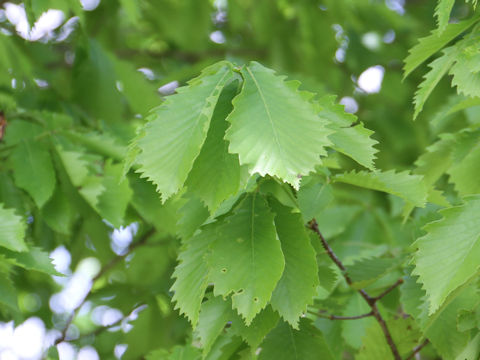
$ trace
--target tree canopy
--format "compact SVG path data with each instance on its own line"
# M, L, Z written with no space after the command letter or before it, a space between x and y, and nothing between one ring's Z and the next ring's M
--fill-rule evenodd
M30 0L0 3L0 359L293 360L479 359L480 351L480 22L475 0L402 1L398 0Z

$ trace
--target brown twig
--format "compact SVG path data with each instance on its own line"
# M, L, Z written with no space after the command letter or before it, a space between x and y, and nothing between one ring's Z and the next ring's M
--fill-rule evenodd
M429 341L427 338L425 341L413 349L411 354L405 359L408 360L414 359L415 355L421 351L427 344L428 346Z
M110 270L118 263L134 251L134 250L143 245L146 244L147 240L157 231L153 228L147 232L143 235L141 239L131 245L126 253L115 257L108 263L100 269L100 270L92 279L90 290L87 293L81 302L74 308L72 312L69 316L65 325L62 330L61 335L58 339L55 340L54 345L57 345L62 342L66 341L67 332L75 317L90 295L93 288L94 283L97 281Z
M357 289L357 290L371 308L371 312L379 324L386 340L390 348L395 360L401 360L401 357L385 321L379 311L376 302L404 281L399 280L383 293L376 297L371 297L364 289ZM353 282L347 272L346 268L334 252L325 239L322 234L315 219L312 219L309 223L309 227L317 234L323 247L331 259L342 272L347 284L351 286Z
M379 295L373 298L377 301L381 299L396 288L397 287L402 284L403 284L404 280L402 279L400 279L391 286Z
M319 317L324 318L331 320L353 320L360 319L373 316L373 312L371 312L359 315L353 316L339 316L331 314L326 314L321 311L317 312L315 312L309 311L310 314L315 315Z

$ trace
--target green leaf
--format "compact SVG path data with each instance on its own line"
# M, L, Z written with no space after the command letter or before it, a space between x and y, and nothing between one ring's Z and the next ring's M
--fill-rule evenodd
M374 171L374 166L375 154L378 150L373 147L379 142L370 137L374 132L364 127L363 123L359 123L356 116L345 112L342 105L334 104L334 96L327 96L320 99L319 106L322 109L318 112L321 117L330 120L329 128L336 131L328 137L333 143L332 148L335 150L348 156L363 166Z
M346 343L355 349L359 349L361 347L363 339L366 334L368 328L372 326L376 321L371 317L367 317L353 321L346 321L343 325L342 336ZM359 293L353 293L348 300L341 315L344 316L354 316L370 312L372 310Z
M307 319L303 318L300 322L300 330L292 329L286 322L280 322L278 326L269 334L261 346L261 350L258 360L268 360L272 359L279 360L315 360L319 359L326 360L335 359L324 339L323 334L316 328Z
M15 251L26 251L27 247L24 241L25 233L27 227L22 217L16 215L14 209L5 209L3 204L0 202L0 245L8 249Z
M393 170L382 172L381 171L371 172L362 171L356 172L353 169L351 172L337 175L333 178L334 181L383 192L395 195L419 207L425 206L427 195L427 189L422 176L416 175L412 175L407 171L397 173Z
M476 16L470 19L457 23L452 23L447 25L444 31L440 31L439 29L434 30L429 36L419 39L419 43L409 50L409 54L405 60L404 71L404 78L406 77L421 64L434 54L440 50L451 41L461 34L477 22L480 18Z
M386 340L382 330L378 323L374 322L367 330L362 341L362 346L355 360L394 360L393 354ZM390 319L386 324L391 334L393 340L397 347L397 349L402 357L407 356L418 344L421 337L421 333L411 318Z
M212 297L212 298L204 302L201 307L198 323L196 330L201 342L204 355L208 354L212 346L224 328L227 322L232 320L234 317L238 317L231 307L231 301L227 301L219 297Z
M76 216L75 209L70 200L65 194L64 190L61 186L57 186L53 195L49 201L44 206L42 210L42 216L46 223L54 230L62 234L71 235L71 229Z
M414 101L415 106L414 119L416 119L418 115L422 110L425 103L427 99L433 90L437 85L441 79L445 75L455 62L456 57L455 47L450 47L443 50L443 55L438 58L429 64L429 66L431 69L424 77L423 82L419 85L418 89L415 94Z
M176 303L175 309L179 309L181 314L185 314L195 328L198 321L199 313L204 294L208 284L208 277L210 270L206 258L209 252L209 247L216 237L216 228L214 224L203 228L202 231L186 241L178 257L179 264L176 267L172 276L176 279L170 290L174 292L172 302Z
M104 175L102 179L102 185L105 189L98 197L98 201L97 208L101 216L108 221L115 227L118 228L122 225L125 225L123 220L129 202L132 196L133 192L130 187L127 178L122 178L122 174L123 166L120 164L113 164L109 161L106 161L104 168Z
M183 206L178 210L179 218L177 226L178 230L178 235L185 239L191 237L195 232L209 217L209 212L204 203L195 196L189 196L187 200Z
M263 197L255 193L246 197L242 202L218 229L217 238L212 248L210 281L214 283L214 294L225 296L232 294L232 300L233 308L237 309L238 313L244 317L248 326L255 316L266 306L270 299L273 291L283 272L285 264L280 242L277 237L273 220L274 216L270 211Z
M478 43L478 39L474 38L472 39L466 39L455 46L456 57L456 61L451 68L449 74L453 75L452 80L452 86L457 86L457 94L463 94L470 97L480 97L480 68L478 64L480 60Z
M177 94L169 97L162 105L154 109L149 117L149 121L144 128L144 132L136 141L137 145L141 152L137 157L137 161L140 165L139 172L155 184L164 202L182 187L205 140L215 106L223 88L232 77L231 65L226 62L220 62L205 69L200 76L190 81L188 86L177 89Z
M437 22L439 34L440 34L444 31L447 26L450 16L451 11L455 3L455 0L438 0L438 2L437 6L435 10L435 15L437 18Z
M376 257L374 258L368 258L357 261L353 265L348 266L348 273L353 282L357 284L353 285L358 288L363 288L373 281L379 278L393 268L399 265L398 259L392 258L380 258Z
M450 177L449 181L454 184L456 189L460 195L476 194L480 192L480 186L477 173L479 168L478 166L480 159L480 147L479 143L480 135L480 131L462 131L457 136L456 143L454 149L450 168L446 171Z
M42 143L38 141L20 141L12 152L11 159L14 172L14 178L17 186L25 190L31 195L38 207L42 207L52 195L55 188L56 179L50 153L47 147Z
M62 276L62 274L56 271L52 263L52 259L50 258L48 253L37 247L31 247L28 251L22 252L15 252L7 250L0 250L0 252L4 255L9 259L14 261L15 265L19 266L25 269L30 270L41 272L50 275Z
M313 176L306 177L302 177L301 184L299 191L297 192L298 204L305 223L314 218L319 218L319 215L333 199L333 194L331 186L323 180Z
M326 127L327 121L317 115L314 107L309 101L312 95L308 93L298 91L299 82L285 82L283 77L275 75L273 71L256 62L252 62L249 66L242 68L241 72L244 80L241 92L233 101L234 109L227 119L232 125L227 131L225 138L230 142L229 148L230 152L239 154L240 163L248 165L252 174L257 173L263 176L267 174L278 177L298 188L300 179L297 175L306 175L314 169L315 165L321 163L320 156L326 154L324 147L331 144L327 137L331 132Z
M281 316L297 330L300 316L306 311L308 305L312 304L319 284L317 264L315 256L316 254L311 244L301 217L300 213L292 213L291 208L284 206L277 202L272 201L272 209L275 213L275 225L285 259L285 269L272 295L271 304L274 310L278 311Z
M88 168L88 162L83 158L83 154L79 152L71 151L64 151L61 147L57 147L57 152L59 155L72 184L77 187L81 186L85 181L89 173Z
M445 306L440 309L434 315L423 320L422 330L426 338L428 338L442 359L455 359L466 347L470 338L470 332L459 332L456 325L459 312L463 310L470 310L474 307L478 300L478 291L474 288L470 286L461 291L454 299Z
M449 208L439 211L444 217L440 220L432 222L425 226L426 235L418 239L414 244L418 249L414 256L415 268L413 274L419 275L419 280L423 285L430 301L429 314L433 314L443 303L448 295L478 273L480 264L478 260L480 256L480 224L477 220L480 209L480 195L466 197L463 205Z
M235 81L223 91L220 96L213 114L207 137L200 153L195 161L186 181L186 186L204 202L213 213L220 204L220 203L238 191L240 184L240 167L238 156L233 154L228 153L228 144L224 139L225 132L228 126L228 122L225 119L232 109L231 101L237 92L237 85Z
M6 306L12 310L17 311L19 310L18 306L17 297L17 293L14 286L9 278L2 273L0 277L0 303Z
M258 314L249 326L245 325L244 321L237 315L237 318L232 323L231 332L240 336L248 343L252 350L252 352L255 352L260 344L268 333L276 326L279 320L279 315L274 311L273 311L271 306L267 306Z

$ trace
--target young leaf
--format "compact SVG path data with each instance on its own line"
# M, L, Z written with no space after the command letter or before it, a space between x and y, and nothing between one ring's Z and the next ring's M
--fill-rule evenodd
M270 211L263 197L255 193L246 197L234 212L218 229L217 238L212 247L210 280L214 283L214 295L226 296L232 293L232 300L233 308L237 309L238 313L244 317L247 325L249 325L258 312L266 306L272 295L273 291L283 272L285 264L280 242L277 237L273 220L274 216Z
M427 195L427 189L422 176L416 175L410 175L407 171L396 173L392 170L383 172L379 171L373 172L360 171L358 172L352 171L349 173L340 174L335 176L334 181L353 185L365 188L384 192L395 195L419 207L425 206Z
M438 58L428 65L431 69L424 77L424 81L419 85L418 89L415 94L414 101L415 106L414 119L415 119L421 111L428 97L444 75L446 74L451 67L455 61L456 52L455 51L455 47L450 47L443 50L443 55Z
M140 165L139 172L155 184L164 202L182 187L205 140L215 106L223 88L232 77L231 65L226 62L220 62L205 69L200 76L190 81L188 86L177 89L177 94L171 96L160 106L154 109L149 117L150 121L145 125L144 132L136 141L137 145L141 152L137 157L137 161Z
M429 223L425 227L427 234L416 241L415 245L418 249L414 256L415 267L413 274L418 275L430 301L429 314L433 314L443 303L449 294L477 274L479 265L477 260L480 256L480 225L477 220L480 209L480 195L466 197L463 205L449 208L439 211L444 217L440 220Z
M404 71L404 78L406 77L421 64L438 51L477 22L480 18L479 16L475 16L470 19L457 23L448 24L444 31L442 32L437 29L432 32L432 34L419 40L418 44L409 50L409 54L405 60Z
M11 159L14 171L14 178L17 186L27 191L32 197L39 208L45 204L52 195L55 188L56 179L50 153L47 147L42 143L38 141L21 141L17 145L12 153Z
M272 209L275 213L275 225L285 259L285 269L272 295L271 304L274 310L278 311L281 316L296 329L298 329L298 322L301 315L305 312L308 305L313 303L313 298L316 293L316 289L319 284L317 264L315 256L315 251L312 246L300 214L298 213L292 213L291 208L286 207L275 201L271 201Z
M240 185L240 167L238 155L228 153L228 143L223 139L228 125L225 119L232 109L231 101L237 92L237 84L233 83L225 89L220 96L213 114L210 127L205 142L199 155L195 161L186 181L186 186L204 202L213 213L220 204L220 203L232 195L236 193Z
M16 215L14 209L5 209L3 204L0 202L0 246L1 246L14 251L26 251L27 247L24 241L25 233L26 229L26 225L22 217Z
M363 123L358 123L357 117L352 114L346 113L342 105L334 104L334 96L326 96L320 100L318 106L320 107L319 116L328 119L330 123L328 126L336 132L328 136L333 143L332 148L337 151L342 153L369 169L374 170L374 166L375 154L378 150L373 147L379 142L370 137L374 132L364 127Z
M241 70L244 81L241 92L233 101L234 109L227 119L232 125L227 131L225 138L230 142L229 148L230 152L239 154L240 163L249 165L251 173L257 172L262 176L267 174L278 177L298 188L300 179L297 175L306 175L314 169L315 165L321 163L320 156L326 154L324 147L331 144L327 137L332 132L326 128L327 121L317 115L314 107L309 101L312 95L298 90L299 82L285 82L283 77L275 75L273 71L256 62L252 62Z
M324 339L323 334L308 320L304 318L300 320L300 330L291 329L289 324L281 321L276 328L269 334L261 346L261 351L259 356L259 360L268 360L272 359L281 360L315 360L313 359L331 360L335 359Z

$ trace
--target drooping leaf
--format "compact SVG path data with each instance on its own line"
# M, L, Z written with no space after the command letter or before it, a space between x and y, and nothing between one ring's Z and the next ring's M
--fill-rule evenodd
M137 162L140 166L138 172L154 183L165 201L182 187L195 160L198 156L206 137L215 106L223 88L232 77L231 66L225 62L220 62L205 69L200 76L190 81L188 86L177 89L177 94L169 97L163 104L153 110L149 117L150 121L146 125L142 134L136 141L137 145L141 152L137 157Z
M320 99L319 106L320 109L319 114L322 118L328 119L330 123L329 125L335 132L328 137L333 143L332 148L350 157L363 166L374 171L374 164L375 154L378 150L373 147L379 142L370 137L374 132L364 127L363 123L358 123L357 117L351 113L346 113L342 105L334 104L334 97L329 96Z
M449 294L477 274L480 264L478 260L480 256L480 225L477 220L480 209L480 196L467 196L463 205L449 208L439 211L444 217L440 220L429 223L424 229L428 233L416 241L414 246L418 249L414 256L415 267L413 274L418 275L420 281L425 289L430 303L429 314L433 314L443 303Z
M434 30L429 36L419 39L419 43L409 50L409 54L405 60L404 71L404 78L406 77L421 64L431 56L441 49L451 41L461 34L477 22L480 18L480 17L476 16L470 19L457 23L452 23L447 25L444 31L439 31L439 29Z
M418 207L423 207L425 204L427 196L427 190L424 182L422 176L416 175L412 175L407 171L397 173L392 170L383 172L379 171L373 172L360 171L358 172L352 171L348 173L340 174L334 177L334 182L340 182L383 192L395 195L413 204Z
M31 195L38 207L42 207L52 195L55 187L56 179L50 153L47 147L42 143L38 141L20 141L12 152L11 160L14 171L14 177L16 185L26 191Z
M313 298L316 293L316 289L319 284L317 265L315 257L315 252L311 244L301 217L300 213L292 213L290 208L273 201L272 203L272 209L275 213L275 225L285 259L285 269L272 295L271 304L274 310L278 311L283 318L296 329L298 329L298 322L301 315L305 312L308 305L313 303Z
M281 360L309 360L320 359L331 360L335 359L324 339L323 334L306 319L301 319L300 324L300 330L292 329L288 323L280 322L276 328L269 334L261 346L262 349L259 356L259 360L268 360L272 359Z
M326 128L327 121L316 114L315 107L308 101L312 95L298 90L299 82L285 82L283 77L275 75L273 71L266 68L256 62L252 62L249 66L242 68L241 72L244 80L241 92L233 101L234 109L227 119L231 124L225 138L230 142L229 151L239 155L240 163L248 165L252 173L276 176L298 188L300 179L297 175L306 175L313 170L315 165L321 163L320 156L326 154L324 147L330 145L327 135L332 132Z
M22 217L16 215L14 209L6 209L2 203L0 203L0 246L1 246L14 251L26 251L27 247L24 240L26 228L26 225Z
M232 294L232 305L245 319L246 324L249 325L255 316L266 306L270 299L273 291L283 272L285 264L280 242L277 237L273 220L274 216L270 211L263 197L254 193L246 197L234 212L218 229L217 238L212 247L210 280L214 285L214 294L225 296Z
M241 173L238 155L228 153L228 143L223 139L228 125L225 119L232 109L231 101L237 92L237 84L233 83L222 92L215 108L205 142L197 158L194 163L186 181L186 185L188 189L198 196L208 207L212 211L216 210L220 203L232 195L236 193L240 185L240 177Z

